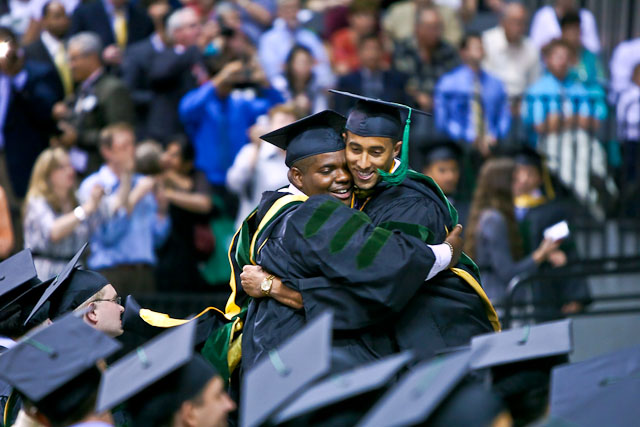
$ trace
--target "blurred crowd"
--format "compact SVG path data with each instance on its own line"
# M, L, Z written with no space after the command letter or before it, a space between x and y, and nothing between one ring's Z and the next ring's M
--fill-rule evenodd
M548 172L544 162L496 163L487 159L513 141L544 154L559 170L580 158L580 152L553 160L567 134L594 136L608 115L615 115L623 153L622 180L636 182L640 157L640 39L625 41L616 48L607 68L603 63L596 17L573 0L556 0L535 11L516 1L498 0L305 0L0 0L0 260L23 247L31 248L41 280L55 275L87 239L91 242L87 265L119 285L120 294L166 291L203 291L229 280L228 246L237 225L256 206L263 191L289 185L283 151L262 142L259 136L329 107L345 115L353 105L326 92L331 88L401 103L432 113L434 118L416 117L412 130L412 167L433 176L465 217L470 214L468 248L491 278L491 268L501 282L544 263L559 266L567 263L567 251L537 235L523 242L517 235L518 223L532 206L517 205L517 197L535 194L553 198L546 183ZM478 193L469 207L459 188L473 188L478 180ZM449 144L452 156L433 156L434 149ZM499 246L505 250L498 256L485 256ZM564 312L580 309L566 304ZM518 165L531 167L518 173Z

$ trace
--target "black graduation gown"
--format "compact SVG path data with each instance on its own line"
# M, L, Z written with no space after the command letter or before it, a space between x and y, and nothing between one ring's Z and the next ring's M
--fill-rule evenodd
M540 320L551 320L555 318L563 317L560 311L561 306L566 303L574 301L586 305L591 302L590 292L586 280L579 278L573 278L569 280L562 280L536 284L532 287L534 302L539 302L539 307L541 311L538 316ZM525 252L530 253L537 248L544 238L544 230L560 221L569 220L569 213L562 203L555 201L549 201L528 209L519 224ZM571 236L562 243L560 249L564 251L569 262L578 258L577 249ZM553 268L550 264L546 263L539 268L544 269Z
M455 268L443 271L419 288L416 294L395 321L395 330L397 342L401 350L411 349L426 357L433 356L445 348L468 345L473 336L494 331L499 328L495 312L481 289L479 275L475 264L459 262ZM457 222L457 214L447 202L441 191L432 180L414 172L411 172L401 185L393 186L381 181L374 193L362 207L375 224L394 222L418 224L428 229L433 235L428 243L441 243ZM475 290L470 284L475 281Z
M334 311L333 371L337 371L378 359L396 351L389 322L384 322L385 316L406 305L423 281L435 261L435 256L423 240L413 236L373 225L368 217L359 211L351 209L327 195L313 197L282 214L266 226L254 244L255 262L269 272L285 279L285 284L303 293L304 309L295 311L271 298L254 299L249 303L242 341L243 368L248 369L263 355L280 344L303 326L306 321L327 309ZM390 285L394 280L404 284L401 289ZM372 313L379 313L376 323L369 320ZM342 302L338 294L349 294ZM263 200L271 198L266 192ZM321 276L325 281L314 281Z

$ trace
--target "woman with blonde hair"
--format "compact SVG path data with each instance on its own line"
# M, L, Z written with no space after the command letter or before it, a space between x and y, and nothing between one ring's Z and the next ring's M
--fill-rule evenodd
M24 237L25 247L32 250L36 270L40 279L45 280L58 274L67 262L88 239L90 230L88 221L97 210L104 192L101 186L94 187L91 196L84 204L79 205L76 196L76 175L66 151L59 147L45 149L38 157L34 165L24 205Z
M506 294L506 289L511 279L516 275L536 271L539 265L548 259L550 254L559 247L560 242L544 239L535 251L525 256L522 249L522 242L515 216L512 187L515 162L507 157L487 160L479 173L478 183L473 198L466 233L464 251L475 260L479 267L485 291L493 304L501 304Z

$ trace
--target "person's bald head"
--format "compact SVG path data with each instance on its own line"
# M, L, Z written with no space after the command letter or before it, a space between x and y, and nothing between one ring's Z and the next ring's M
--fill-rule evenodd
M42 15L42 28L55 37L60 39L64 37L67 32L70 25L70 20L62 3L56 0L47 3L43 6Z
M416 21L415 30L418 41L422 46L433 47L437 45L441 38L442 34L442 20L440 15L436 8L432 7L425 7L419 9L416 15Z
M520 42L525 35L528 18L528 12L525 6L517 2L513 2L506 5L503 11L501 23L504 29L506 38L509 43L515 44Z

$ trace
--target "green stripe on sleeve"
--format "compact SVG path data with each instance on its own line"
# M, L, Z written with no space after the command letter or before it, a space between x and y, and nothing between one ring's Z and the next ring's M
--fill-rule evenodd
M305 226L304 237L307 238L311 237L317 233L328 220L332 214L340 205L338 202L332 201L327 201L319 206L312 215L308 221Z
M369 267L373 262L379 252L392 234L392 232L388 230L377 227L376 228L367 240L360 251L357 255L357 269L363 269Z
M380 224L378 226L385 229L390 230L397 230L409 235L416 237L425 242L429 244L433 243L433 239L434 235L432 231L428 228L422 225L418 224L414 224L402 222L392 221L388 221Z
M357 211L353 211L353 215L341 226L332 239L329 247L331 255L337 253L344 249L349 241L360 228L366 224L371 222L367 215Z

